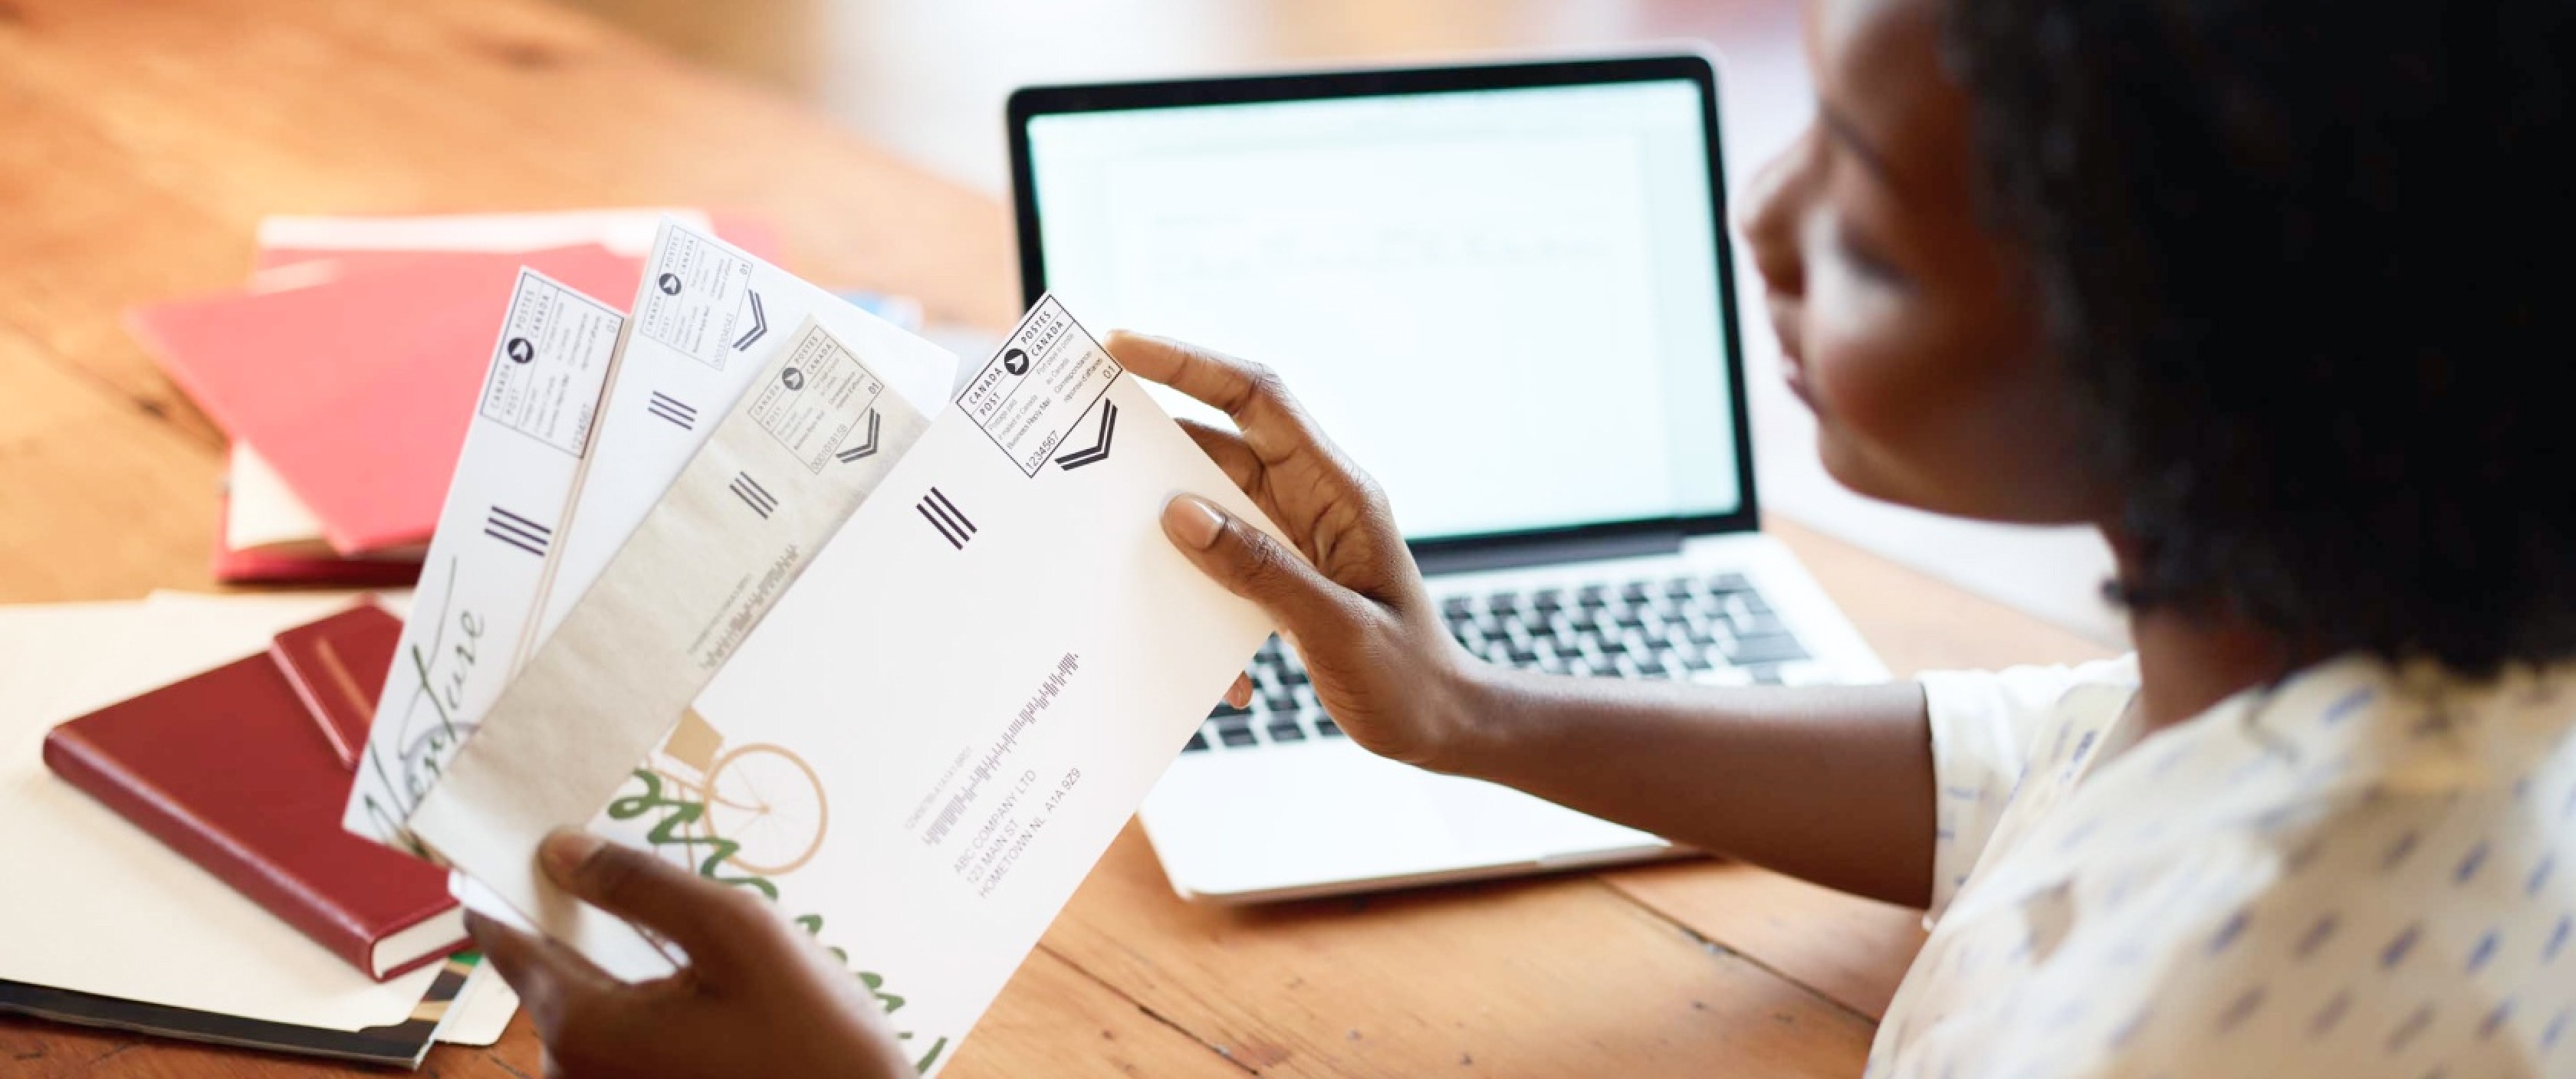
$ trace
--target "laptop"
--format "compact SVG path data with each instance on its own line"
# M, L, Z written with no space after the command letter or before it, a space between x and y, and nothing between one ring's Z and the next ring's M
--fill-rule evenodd
M1011 96L1008 113L1023 287L1030 301L1051 290L1093 325L1150 330L1273 366L1332 438L1383 485L1452 632L1485 660L1574 676L1752 685L1884 680L1886 669L1788 550L1760 531L1722 176L1715 73L1706 56L1682 55L1026 88ZM1187 898L1224 903L1265 901L1639 861L1676 853L1667 841L1482 781L1441 776L1369 755L1341 734L1293 653L1274 639L1251 666L1257 695L1250 709L1217 708L1145 803L1140 819L1175 889ZM1156 387L1176 415L1215 414Z

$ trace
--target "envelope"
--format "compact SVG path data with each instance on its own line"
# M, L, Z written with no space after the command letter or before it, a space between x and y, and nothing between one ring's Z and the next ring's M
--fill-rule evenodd
M1173 494L1196 493L1267 529L1266 519L1095 340L1052 298L1042 301L819 553L658 744L597 743L598 755L641 762L591 825L721 882L760 891L852 966L926 1073L950 1055L1272 627L1259 611L1203 577L1162 533L1159 513ZM560 939L613 940L579 932L541 879L485 882ZM528 860L540 836L533 827L513 836L482 836ZM589 953L614 971L649 970L653 956Z

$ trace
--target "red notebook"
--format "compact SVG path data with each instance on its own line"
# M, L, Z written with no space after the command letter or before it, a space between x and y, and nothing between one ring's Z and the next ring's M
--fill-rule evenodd
M164 369L232 437L254 446L321 522L328 545L343 555L425 544L433 533L520 266L527 265L581 292L616 304L634 293L642 263L594 245L537 252L447 255L340 275L307 287L228 294L137 309L130 323Z
M404 627L402 621L370 602L328 618L275 635L269 652L347 770L355 772L362 754L375 707L382 693Z
M444 871L347 833L339 823L352 775L321 731L274 654L260 653L62 724L48 733L42 755L51 770L379 981L400 974L467 946L461 913L445 889ZM392 658L390 639L363 630L382 610L359 608L330 618L362 629L348 641L382 641L382 655L344 657L351 671L387 668Z

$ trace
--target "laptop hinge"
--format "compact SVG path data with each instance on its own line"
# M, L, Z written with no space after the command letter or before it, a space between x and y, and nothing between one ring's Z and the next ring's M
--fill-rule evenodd
M1468 546L1441 545L1428 551L1417 545L1413 550L1418 565L1426 575L1487 571L1533 566L1651 556L1679 552L1686 534L1678 530L1658 530L1603 536L1529 538Z

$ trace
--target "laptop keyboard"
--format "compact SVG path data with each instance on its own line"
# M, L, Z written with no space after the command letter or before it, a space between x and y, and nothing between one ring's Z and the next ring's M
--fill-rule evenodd
M1704 577L1677 577L1441 597L1442 617L1453 635L1471 652L1493 663L1566 675L1660 679L1725 684L1775 684L1821 680L1808 652L1745 575L1727 573ZM1256 691L1249 709L1220 704L1186 746L1186 751L1234 750L1344 736L1332 718L1320 708L1303 663L1275 637L1263 645L1248 670Z

